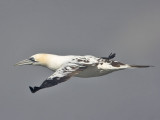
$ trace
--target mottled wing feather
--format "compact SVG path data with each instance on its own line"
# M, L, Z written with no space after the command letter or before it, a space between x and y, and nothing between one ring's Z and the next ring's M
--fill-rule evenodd
M62 82L64 82L74 75L75 74L79 74L77 73L85 69L86 68L85 66L81 66L74 64L69 64L65 66L63 66L56 71L56 72L45 80L40 87L42 88L49 87L56 85Z
M49 77L42 83L40 87L33 87L35 88L30 87L31 92L34 93L41 89L49 87L51 87L58 84L62 82L64 82L74 75L77 74L87 68L88 67L80 65L74 64L66 64L68 65L64 65L60 68L53 74Z

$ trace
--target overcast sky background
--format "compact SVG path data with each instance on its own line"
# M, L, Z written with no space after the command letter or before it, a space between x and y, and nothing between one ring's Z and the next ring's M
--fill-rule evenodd
M0 0L0 60L1 58L0 67L0 119L3 120L76 120L160 120L160 34L160 0ZM112 52L117 53L116 60L126 63L135 64L147 64L157 66L152 68L128 70L120 71L101 77L84 79L80 78L72 78L68 81L62 84L46 89L40 91L35 94L30 93L28 86L40 85L46 78L52 74L52 71L38 66L36 67L32 66L14 67L13 65L19 61L27 58L32 55L41 52L64 55L71 54L82 55L89 54L97 56L108 56Z

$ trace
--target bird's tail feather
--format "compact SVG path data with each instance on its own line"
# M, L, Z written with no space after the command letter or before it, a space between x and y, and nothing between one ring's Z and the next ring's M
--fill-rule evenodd
M153 67L155 66L147 65L130 65L131 68L145 68L149 67Z

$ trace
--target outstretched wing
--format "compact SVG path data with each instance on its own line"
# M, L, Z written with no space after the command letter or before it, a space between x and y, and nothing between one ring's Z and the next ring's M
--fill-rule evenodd
M37 86L33 87L29 87L32 93L34 93L41 89L49 87L51 87L58 84L62 82L64 82L74 75L77 74L87 68L87 66L74 64L69 63L69 64L64 65L61 67L53 74L49 77L42 83L40 87L35 87Z

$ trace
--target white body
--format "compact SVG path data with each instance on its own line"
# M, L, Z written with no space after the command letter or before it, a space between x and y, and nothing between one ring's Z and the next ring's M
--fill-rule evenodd
M63 56L54 55L48 54L50 55L46 56L47 60L47 64L43 65L46 67L54 71L55 71L61 67L63 65L69 63L67 62L71 62L75 63L76 62L72 60L78 58L80 58L78 59L84 58L89 60L90 62L87 64L96 64L98 59L99 59L99 58L92 56L88 55L84 56L77 56L73 55ZM74 75L76 77L84 77L82 78L95 77L105 75L115 71L121 70L127 68L131 67L128 64L122 65L119 67L115 67L111 65L109 64L111 63L104 62L101 66L101 64L95 66L90 65L89 67L78 74ZM84 64L82 63L81 63L79 64Z

